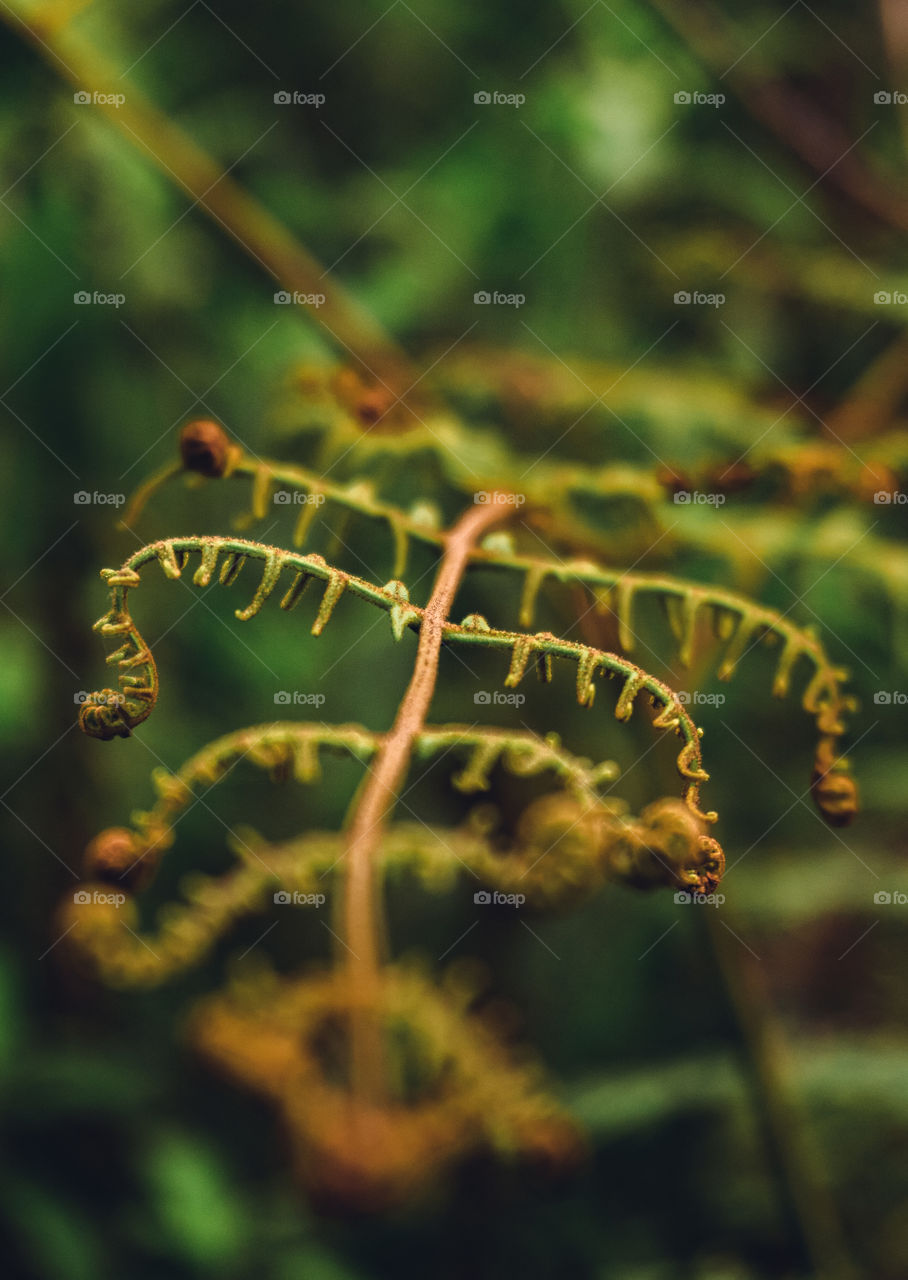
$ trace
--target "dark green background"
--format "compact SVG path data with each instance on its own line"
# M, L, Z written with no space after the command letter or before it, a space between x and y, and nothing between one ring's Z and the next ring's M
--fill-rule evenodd
M344 355L297 309L274 307L275 282L201 213L34 51L10 16L0 56L3 593L0 728L5 761L0 1046L6 1154L0 1189L11 1274L50 1280L173 1277L571 1276L631 1280L728 1280L813 1274L771 1164L739 1039L700 919L663 895L609 888L571 917L533 922L554 956L515 924L484 925L470 936L550 1067L555 1089L591 1132L590 1164L560 1183L478 1161L426 1204L377 1222L319 1219L296 1192L280 1135L268 1109L206 1073L181 1042L181 1020L195 996L221 982L228 957L253 945L270 920L245 921L202 970L153 994L111 995L85 979L57 939L56 906L76 885L86 840L150 803L149 769L178 763L218 733L274 717L274 689L310 686L375 618L347 601L318 643L301 616L264 612L245 629L231 617L246 590L212 591L200 608L180 585L148 584L138 605L163 678L160 708L132 741L101 744L78 734L73 696L105 681L101 644L89 628L105 604L97 572L136 547L105 506L73 504L74 491L124 492L174 453L176 428L191 416L213 415L257 451L306 460L305 407L292 388L295 367ZM782 430L820 440L823 418L899 335L906 308L873 308L874 291L904 285L903 235L822 180L798 159L735 95L736 74L778 77L839 123L875 173L897 185L905 169L896 108L875 106L873 92L897 85L872 7L725 5L743 65L721 81L648 5L382 4L88 6L74 28L180 125L294 232L351 290L424 366L459 341L494 366L499 347L618 373L639 361L631 432L599 408L551 456L681 464L707 446L735 458L751 440L748 422L714 408L724 386L772 419L804 395ZM904 889L904 707L872 700L906 679L893 653L908 590L905 554L882 547L869 564L822 548L900 532L902 511L810 493L796 506L759 502L760 492L731 500L722 515L767 558L744 586L804 623L823 621L830 653L852 668L861 707L852 724L866 813L839 838L804 803L813 736L795 701L772 703L768 659L752 654L720 709L703 712L710 787L730 861L751 850L724 886L744 948L759 958L769 1016L787 1035L793 1078L860 1276L903 1277L908 1262L904 908L875 906L875 891ZM277 836L336 816L353 773L337 772L322 796L273 795L251 771L181 827L178 868L217 864L226 823L247 819ZM325 678L325 719L389 725L412 659L413 637L396 649L383 622ZM645 723L618 730L602 705L580 713L564 671L553 692L531 691L527 720L583 751L631 763L649 742ZM392 891L394 941L435 955L474 918L467 885L448 899L427 899L405 884ZM190 496L173 487L142 520L142 538L228 528L237 489ZM515 416L466 387L460 392L478 427L541 454L588 404L539 423L527 405ZM292 919L269 934L269 952L287 969L326 952L327 934ZM636 808L673 786L667 747L634 772L623 792ZM351 528L353 553L382 582L391 571L375 526ZM453 663L436 716L468 719ZM723 309L675 307L679 288L724 292ZM522 309L473 306L478 288L525 293ZM678 88L728 94L722 109L674 105ZM322 109L274 105L279 88L326 93ZM478 89L526 93L521 108L474 105ZM125 293L123 308L73 305L77 290ZM678 571L729 575L723 567L689 554ZM503 608L499 589L479 584L476 607ZM563 631L572 623L567 598L545 623ZM457 812L440 781L424 800ZM385 476L390 498L415 479Z

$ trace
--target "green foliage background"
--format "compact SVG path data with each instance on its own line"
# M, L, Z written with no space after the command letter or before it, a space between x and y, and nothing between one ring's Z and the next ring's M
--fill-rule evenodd
M545 947L516 925L478 928L470 937L593 1140L589 1166L559 1184L487 1164L467 1169L443 1197L387 1220L349 1222L315 1215L294 1190L282 1141L267 1109L208 1075L181 1043L181 1020L192 998L221 981L228 957L254 945L270 920L247 920L203 972L159 993L125 996L99 990L69 966L53 913L74 884L86 840L150 801L149 769L180 761L220 732L273 717L275 688L323 687L326 719L389 725L414 648L395 648L385 622L333 667L364 626L361 608L346 605L318 643L299 619L264 613L244 630L231 617L235 594L213 593L201 607L177 585L145 586L138 607L162 675L161 705L133 741L98 744L75 730L74 692L98 687L103 653L89 626L105 605L97 573L135 547L104 505L74 506L73 491L124 492L173 453L176 428L190 416L213 415L262 454L311 451L293 370L342 353L296 308L275 308L275 283L199 211L35 53L10 17L0 54L3 596L0 732L5 756L0 1051L6 1137L0 1194L11 1274L62 1280L108 1275L336 1280L416 1274L722 1280L813 1275L767 1152L739 1036L696 910L610 887L573 916L533 923ZM805 168L653 8L635 4L459 7L364 0L336 7L153 3L134 11L97 3L73 18L79 32L189 133L290 228L424 365L458 344L436 373L453 384L458 361L494 366L500 347L546 361L548 371L636 369L623 422L596 406L570 438L558 438L592 399L574 382L579 408L509 414L472 379L455 394L477 428L499 432L512 448L590 463L735 457L794 402L778 431L821 440L824 418L901 334L908 308L873 306L875 290L905 288L902 235ZM865 812L854 829L833 835L805 803L812 729L795 705L771 703L768 660L753 654L720 708L703 711L709 790L733 869L725 886L746 949L756 956L859 1276L903 1277L908 1259L904 908L875 906L873 893L908 889L904 863L905 708L874 704L874 693L903 685L908 562L896 545L904 512L814 492L793 507L762 490L727 503L721 517L758 555L737 565L737 585L807 623L821 618L831 654L851 668L862 707L852 723ZM890 74L874 13L836 1L818 15L806 6L726 5L741 53L845 123L872 172L901 179L904 162L896 109L873 104ZM273 795L249 773L181 826L180 866L218 865L224 825L268 811L275 836L337 814L344 778L318 798ZM564 674L554 696L532 692L526 717L582 751L631 763L649 743L645 724L619 730L602 710L580 712ZM469 892L426 901L404 883L391 891L394 937L429 954L471 923ZM143 538L227 529L238 490L188 496L174 487L143 520ZM281 918L267 945L288 969L326 951L327 938ZM671 788L671 753L656 750L623 791L636 807ZM353 553L381 583L391 572L374 530L353 527ZM659 560L691 576L720 576L719 555ZM677 89L724 90L723 108L675 106ZM473 306L478 288L525 293L522 309ZM726 294L722 309L674 306L681 287ZM274 105L283 87L327 95L323 109ZM123 308L74 306L76 290L125 293ZM522 108L474 105L477 89L526 93ZM437 717L466 718L453 675ZM389 497L431 477L385 476ZM568 601L544 625L570 627Z

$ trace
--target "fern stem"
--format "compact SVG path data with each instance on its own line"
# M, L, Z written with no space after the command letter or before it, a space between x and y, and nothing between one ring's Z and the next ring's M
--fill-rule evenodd
M398 789L406 773L418 737L423 730L435 688L445 623L477 538L491 526L500 522L511 508L499 501L469 509L446 535L444 551L435 585L423 614L413 674L392 727L382 742L375 763L353 806L345 854L346 866L343 905L345 961L356 999L350 1003L354 1011L351 1026L352 1085L354 1096L374 1101L381 1096L382 1059L381 1030L376 1013L380 956L375 858L385 827L398 800Z
M360 362L373 376L394 378L409 388L417 378L403 353L374 318L357 303L334 276L326 289L324 268L268 209L258 202L211 157L131 84L125 101L113 106L114 96L122 96L122 79L94 46L72 33L68 12L62 21L50 5L29 13L27 22L6 5L1 5L0 17L37 50L58 74L80 89L101 93L111 98L111 104L99 100L98 107L163 175L185 193L286 291L326 295L320 308L306 308L306 315L321 325L332 344Z
M650 5L689 48L696 59L714 74L725 77L733 66L736 72L725 81L754 119L769 130L795 157L820 174L857 205L871 214L882 224L904 232L908 227L908 193L893 179L886 180L872 169L855 149L857 143L833 115L821 110L813 99L769 71L766 62L756 71L751 61L741 66L742 37L715 6L701 3L674 4L669 0L649 0Z
M772 1165L775 1169L793 1222L817 1280L857 1280L858 1274L850 1258L839 1216L801 1107L791 1085L784 1034L772 1009L763 979L729 929L715 911L706 911L706 935L737 1030Z

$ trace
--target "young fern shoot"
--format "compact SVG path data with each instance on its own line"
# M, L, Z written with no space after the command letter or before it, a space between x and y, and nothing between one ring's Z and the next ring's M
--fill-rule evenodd
M287 982L269 976L245 979L198 1009L192 1032L201 1051L236 1078L273 1098L291 1132L304 1181L369 1205L406 1198L426 1171L439 1172L469 1151L488 1146L536 1154L543 1132L548 1156L568 1160L577 1149L577 1132L469 1013L469 998L385 953L382 879L404 866L429 890L451 889L464 869L490 888L518 896L537 910L567 909L609 879L637 888L669 887L708 895L720 883L726 862L720 843L708 832L718 814L701 806L701 786L707 782L699 729L683 695L633 661L636 599L650 596L662 601L683 665L691 664L701 619L709 618L724 649L718 675L727 680L755 642L782 641L772 692L784 697L798 662L813 667L802 701L819 731L812 792L827 821L844 824L857 812L857 791L837 748L852 701L842 689L846 672L832 664L817 636L777 613L723 588L600 565L591 560L521 554L506 529L506 494L471 504L448 529L427 503L405 510L380 498L371 484L338 484L294 465L252 460L215 423L198 421L183 429L180 464L161 471L137 491L124 520L131 526L149 498L177 473L252 479L252 507L245 525L263 519L275 484L301 490L356 516L381 522L390 530L394 577L381 585L305 548L320 506L305 502L290 549L238 536L190 535L153 540L101 575L109 592L109 608L94 628L119 642L106 661L117 669L119 687L91 694L78 715L84 733L100 739L128 738L153 712L160 689L155 661L131 614L131 595L155 563L171 581L190 573L194 586L233 585L248 564L261 568L250 600L234 616L251 623L275 595L282 611L296 610L312 582L322 591L309 629L319 637L345 595L387 613L395 642L416 636L413 672L390 729L380 733L358 724L276 722L234 731L202 748L175 772L156 770L157 803L126 828L111 828L97 836L86 853L89 875L123 889L124 913L93 907L71 939L101 977L117 986L148 986L171 979L202 961L240 918L292 893L335 893L339 931L332 969ZM443 647L502 654L501 678L508 689L519 686L530 666L548 683L557 661L575 664L577 703L591 709L602 678L618 681L614 718L626 722L642 698L652 704L654 730L676 736L680 796L656 799L636 818L612 794L618 766L575 758L551 732L428 722ZM236 862L223 876L187 878L183 903L163 913L157 931L141 930L135 909L200 786L219 784L240 760L305 786L318 786L326 753L356 760L366 769L340 830L309 830L277 843L246 827L230 835ZM496 789L498 770L534 781L535 793L506 839L483 807L455 826L401 819L401 790L422 761L468 755L451 783L466 794ZM616 623L619 653L531 629L539 595L549 582L577 586ZM462 584L478 567L523 578L517 629L474 612L456 622L451 615ZM389 1032L401 1019L435 1065L417 1098L401 1096L400 1045ZM412 601L405 579L413 541L437 555L435 583L425 606ZM346 1065L337 1081L315 1048L326 1025L338 1022L346 1028Z

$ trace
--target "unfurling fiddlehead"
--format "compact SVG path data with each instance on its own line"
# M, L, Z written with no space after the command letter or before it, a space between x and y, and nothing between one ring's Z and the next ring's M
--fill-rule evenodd
M147 653L128 611L127 592L139 582L139 569L157 559L168 578L179 578L192 553L201 555L201 561L192 578L196 585L209 585L222 555L219 581L227 586L234 581L248 559L264 562L262 577L249 605L235 613L244 622L254 616L278 586L283 570L290 569L294 576L279 605L284 609L293 609L312 579L326 583L311 633L319 636L345 590L389 612L396 635L402 635L403 626L421 628L427 611L404 600L399 582L377 587L363 579L328 565L320 555L306 556L246 540L211 537L189 537L152 543L135 553L120 570L105 571L107 581L113 584L111 611ZM621 656L542 632L534 635L494 629L475 614L456 624L444 620L441 625L442 641L510 652L510 666L504 683L510 688L519 684L532 657L541 662L543 674L547 676L552 658L565 658L577 663L577 700L581 705L592 706L597 674L620 678L622 685L614 714L620 720L630 719L637 696L644 693L659 710L653 722L656 729L673 731L682 741L676 765L683 782L682 798L696 818L712 824L717 814L699 809L699 787L708 777L703 768L700 740L702 734L675 693L665 684ZM112 733L97 734L93 720L82 724L87 732L109 737ZM718 859L722 853L714 841L702 837ZM401 609L406 608L406 623L401 623Z
M804 664L812 669L802 695L802 708L815 719L819 736L811 788L817 807L831 825L846 825L857 812L857 790L846 760L838 755L838 743L845 730L844 717L856 704L843 688L849 672L831 661L812 627L801 627L783 614L723 588L652 573L607 568L587 560L518 554L509 535L495 535L494 541L471 549L469 560L473 567L515 572L524 578L518 622L521 628L531 627L538 597L546 582L579 587L588 592L597 614L613 618L621 651L628 654L638 648L634 607L637 599L659 599L678 647L678 658L685 667L691 664L697 643L711 634L724 649L718 665L719 680L731 680L743 658L760 644L781 645L772 685L773 696L782 700L789 693L794 672ZM411 540L441 549L445 538L438 519L420 506L407 513L378 497L373 487L361 481L348 485L331 482L295 465L250 458L213 423L201 422L185 427L180 446L185 468L211 476L249 477L252 482L252 504L247 520L263 520L275 488L300 491L305 497L294 533L294 545L302 547L319 511L319 503L329 501L344 510L387 524L393 542L395 579L404 574ZM180 470L171 465L136 493L123 521L127 524L138 516L153 489ZM398 639L406 618L407 592L402 582L393 584L402 597L391 619Z
M90 694L80 710L79 725L88 735L107 740L118 736L127 737L136 726L148 717L157 699L158 689L157 671L151 652L134 625L126 605L127 590L139 583L139 575L133 569L103 570L102 577L111 590L111 608L93 627L103 636L123 639L122 646L107 657L107 662L120 668L119 691L106 689Z
M191 1035L202 1052L236 1080L265 1094L278 1105L294 1144L301 1180L322 1202L378 1209L393 1206L434 1182L446 1166L484 1148L553 1170L575 1164L584 1146L575 1124L540 1090L541 1068L524 1054L520 1060L505 1048L495 1026L471 1008L481 990L481 978L464 965L450 967L438 988L420 968L412 963L384 967L377 993L369 993L390 1053L402 1041L409 1045L414 1069L406 1095L380 1107L350 1096L350 1073L333 1063L327 1050L339 1027L356 1016L364 995L333 973L287 982L267 970L237 977L229 991L204 1002L192 1018Z
M533 733L451 725L425 729L418 737L413 756L426 760L466 757L451 778L455 788L469 795L487 791L496 765L518 778L551 779L561 788L532 801L521 814L510 840L498 831L496 813L485 805L453 829L401 821L389 826L378 856L386 870L409 869L430 889L450 889L457 874L465 870L490 889L522 894L532 908L568 907L609 880L643 888L663 886L709 892L716 886L722 867L702 842L702 825L679 799L665 799L652 803L638 819L627 815L625 804L607 792L619 772L610 760L596 764L570 755L553 734L544 740ZM321 782L325 755L345 755L370 768L381 746L382 736L359 725L330 726L276 722L237 731L211 743L172 774L158 768L151 776L158 798L151 810L133 814L133 828L111 828L97 836L87 850L85 870L92 879L125 892L125 902L92 911L68 911L81 925L76 941L105 979L115 985L153 985L197 963L239 916L262 909L275 891L309 896L333 892L333 875L343 868L344 833L313 831L274 845L251 831L236 832L229 840L238 865L220 877L191 876L183 884L186 903L167 907L154 934L139 932L135 919L123 930L123 910L132 911L131 891L148 886L165 852L172 846L176 825L200 793L219 783L241 762L267 771L277 783L291 778L306 786Z
M534 911L567 909L609 881L642 889L666 887L709 894L722 878L725 854L706 829L718 815L701 809L702 736L680 694L628 658L636 645L634 603L647 595L662 602L683 665L691 664L709 623L723 650L718 676L728 680L748 650L761 640L783 642L772 691L783 697L801 659L814 668L802 700L821 732L812 791L828 820L844 824L856 810L855 788L835 750L851 700L841 691L845 671L832 665L814 633L734 593L665 576L603 568L589 560L521 554L510 531L487 532L502 519L493 493L446 530L437 510L422 502L405 511L380 499L370 482L335 483L295 466L250 459L215 423L202 421L183 429L180 467L167 467L139 490L124 520L133 521L152 492L180 469L211 478L246 475L253 482L250 521L264 518L276 485L305 492L292 551L239 537L195 536L154 541L102 576L111 591L109 610L95 628L122 641L107 660L120 668L120 690L91 695L79 718L85 733L102 738L128 736L153 708L159 687L154 662L130 614L128 595L154 561L169 579L181 578L195 556L194 585L233 584L250 561L262 567L251 599L234 616L250 621L275 594L282 610L294 610L313 581L322 588L310 631L320 636L343 596L366 601L386 613L396 642L410 631L419 638L414 672L391 729L379 733L358 725L271 723L229 733L198 752L176 772L154 771L157 802L128 827L110 828L91 841L85 863L94 886L66 907L66 934L104 980L119 987L156 986L204 960L242 917L282 904L334 903L339 945L334 970L288 981L266 971L238 973L229 991L203 1002L191 1020L193 1042L215 1065L275 1101L290 1133L304 1183L315 1193L370 1209L394 1204L467 1153L493 1147L559 1166L576 1157L580 1141L571 1123L538 1091L536 1073L516 1064L496 1032L470 1008L475 990L449 974L436 986L419 967L385 959L377 903L381 878L405 871L429 891L452 890L464 880ZM626 722L641 696L653 707L652 726L677 735L681 796L654 800L636 817L611 792L618 766L573 757L554 734L426 722L443 646L502 651L504 685L516 689L531 666L548 683L558 658L576 664L576 701L591 708L601 676L619 681L614 716ZM241 762L269 771L273 781L317 785L327 756L340 754L365 768L341 830L312 830L275 842L246 827L229 834L234 861L220 876L189 874L151 928L139 918L137 894L147 886L201 788L216 785ZM324 501L388 526L394 576L382 587L302 549ZM502 813L491 803L474 806L453 826L396 817L402 786L413 770L449 758L452 784L465 795L497 791L502 772L533 781L531 800ZM620 653L531 629L538 595L549 583L584 591L599 614L613 619ZM514 573L524 578L517 630L474 613L452 622L451 605L467 570ZM425 605L413 601L404 578L413 541L439 554L437 581Z

